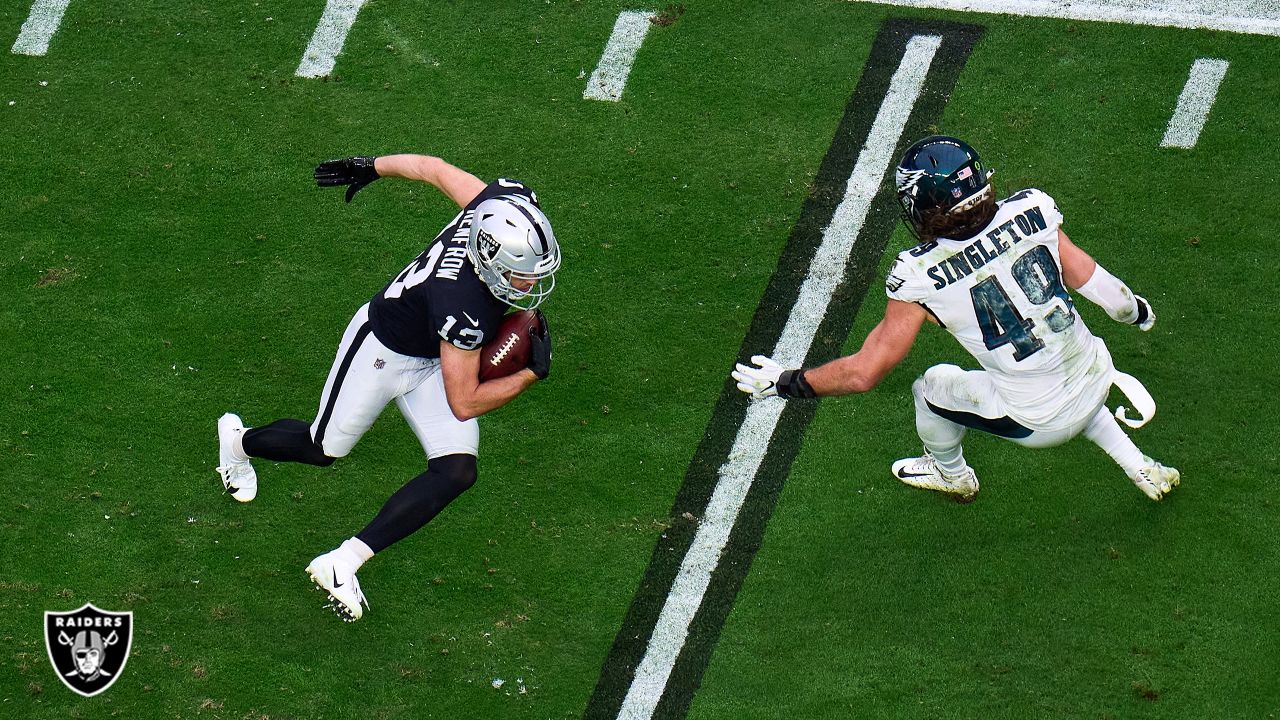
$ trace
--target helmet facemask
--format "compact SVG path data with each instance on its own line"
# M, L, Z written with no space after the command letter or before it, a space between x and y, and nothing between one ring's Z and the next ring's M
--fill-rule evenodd
M474 211L467 243L467 253L481 279L485 282L494 296L511 306L523 310L537 308L555 287L554 275L561 262L559 247L547 218L537 206L521 195L504 195L482 201ZM525 290L516 285L533 284Z

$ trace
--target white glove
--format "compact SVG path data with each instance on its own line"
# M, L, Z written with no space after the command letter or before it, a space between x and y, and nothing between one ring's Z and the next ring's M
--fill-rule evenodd
M1145 306L1146 310L1146 318L1140 323L1134 323L1144 332L1151 330L1154 325L1156 318L1153 310L1148 302L1140 296L1134 294L1135 299L1139 305L1141 313L1141 308Z
M785 369L768 356L756 355L750 359L757 367L750 366L738 363L735 370L731 374L739 390L750 395L754 398L759 399L770 397L777 395L777 384L780 376Z

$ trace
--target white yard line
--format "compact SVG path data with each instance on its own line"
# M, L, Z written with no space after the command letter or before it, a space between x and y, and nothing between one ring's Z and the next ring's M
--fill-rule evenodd
M1161 147L1191 148L1195 146L1211 109L1216 99L1218 89L1227 71L1229 63L1221 59L1201 58L1195 61L1191 68L1187 82L1180 96L1174 113L1161 143Z
M908 7L1092 21L1185 28L1203 28L1250 34L1280 36L1280 4L1272 0L1128 0L1122 3L1115 0L948 0L857 0L863 2Z
M719 480L658 619L648 645L618 715L619 720L649 720L663 694L671 672L687 638L690 624L699 608L742 505L758 471L786 402L777 398L751 402L726 463L719 470ZM814 257L799 296L772 356L783 365L795 367L803 362L835 290L874 197L889 166L895 148L924 83L925 77L942 39L936 36L913 36L874 121L866 143L848 180L845 197L837 208Z
M32 6L28 17L22 26L19 35L12 48L11 53L43 57L47 52L51 38L57 31L70 0L35 0Z
M319 78L331 74L335 65L337 55L341 52L348 34L361 8L366 4L367 0L328 0L325 9L295 74L300 77Z
M646 10L629 10L620 13L597 67L591 75L583 94L584 99L618 102L621 97L636 55L649 29L654 12Z

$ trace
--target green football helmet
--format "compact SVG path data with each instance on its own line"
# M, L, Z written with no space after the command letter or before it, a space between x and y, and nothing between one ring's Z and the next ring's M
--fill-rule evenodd
M966 239L979 231L990 221L996 210L994 192L990 180L994 172L985 168L977 152L964 141L948 136L929 136L914 143L906 150L896 169L895 178L896 195L904 222L916 238L925 241L941 238Z

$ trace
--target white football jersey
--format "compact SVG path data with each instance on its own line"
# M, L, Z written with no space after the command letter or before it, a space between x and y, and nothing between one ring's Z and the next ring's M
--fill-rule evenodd
M964 241L938 239L899 253L886 278L886 288L889 298L923 305L990 374L1013 419L1032 429L1055 429L1092 413L1106 399L1114 370L1106 345L1091 333L1077 313L1063 280L1057 233L1062 217L1051 196L1032 188L1002 200L992 221L976 235Z

